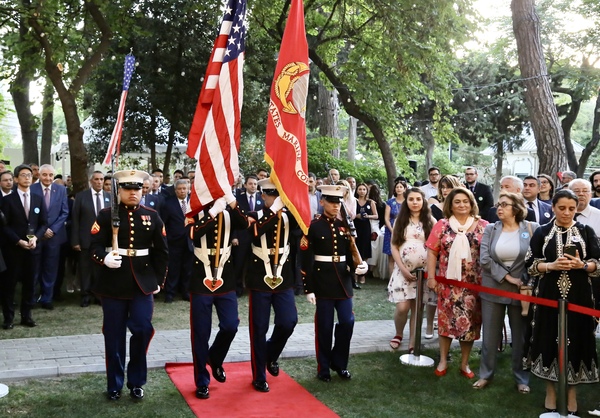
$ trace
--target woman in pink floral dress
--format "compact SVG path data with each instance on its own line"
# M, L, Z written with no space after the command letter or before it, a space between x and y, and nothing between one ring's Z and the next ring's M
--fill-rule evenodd
M439 283L435 280L436 265L439 261L439 277L481 285L480 244L487 221L481 219L478 215L478 208L473 194L464 187L453 189L444 202L444 218L436 223L426 243L428 250L427 270L428 274L427 286L438 293L438 329L440 353L440 361L435 371L436 375L443 376L447 371L447 358L452 339L458 339L461 347L461 358L460 373L467 378L474 378L474 373L469 369L468 361L474 341L480 338L481 322L481 303L478 293L462 287Z

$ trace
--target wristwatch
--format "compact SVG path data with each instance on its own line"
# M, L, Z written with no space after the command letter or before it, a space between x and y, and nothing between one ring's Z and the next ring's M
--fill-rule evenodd
M587 272L588 267L588 263L586 262L584 262L584 264L582 268L583 268L583 270Z

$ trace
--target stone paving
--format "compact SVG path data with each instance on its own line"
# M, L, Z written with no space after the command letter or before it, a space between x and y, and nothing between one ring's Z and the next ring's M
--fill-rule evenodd
M103 335L98 334L41 338L28 338L0 340L0 382L30 378L53 377L68 374L91 372L105 372ZM162 368L166 362L192 362L190 332L186 330L157 331L150 345L148 353L148 367L153 368ZM351 353L359 353L390 350L389 341L395 333L392 320L356 322L351 347ZM314 340L314 324L298 324L281 357L306 357L315 355ZM248 327L240 327L225 361L250 361L250 351ZM422 341L426 345L437 346L437 335L432 339ZM406 341L398 352L402 353L406 352L407 347ZM405 331L404 341L408 340L408 325ZM211 339L216 335L217 329L213 329Z

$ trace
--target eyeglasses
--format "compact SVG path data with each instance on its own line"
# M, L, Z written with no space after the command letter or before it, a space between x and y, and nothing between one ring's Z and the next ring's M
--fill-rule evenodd
M465 173L466 176L469 176L476 175L476 173Z
M499 202L494 206L497 208L503 208L503 209L507 207L508 206L514 207L515 205L505 202Z
M591 190L583 190L577 189L575 190L571 190L576 194L586 194L591 193Z
M32 176L32 174L30 173L21 173L17 176L20 177L27 178L31 178Z

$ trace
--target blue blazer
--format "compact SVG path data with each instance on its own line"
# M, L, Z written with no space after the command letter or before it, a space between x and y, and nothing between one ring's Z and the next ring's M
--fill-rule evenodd
M148 194L144 197L145 201L144 206L159 211L161 202L162 201L160 197L162 195L154 195Z
M67 240L67 235L65 226L69 213L66 187L58 184L52 184L51 188L50 203L50 207L47 213L47 217L48 227L54 232L55 236L51 238L56 244L64 244ZM44 193L42 184L38 182L31 185L30 189L32 194L36 194L43 198Z
M600 198L592 198L589 204L592 206L596 207L596 208L600 209Z
M171 196L162 202L159 214L164 223L168 242L175 241L184 239L189 241L191 249L191 241L188 231L185 226L185 217L181 208L180 200L175 196Z
M552 210L552 206L546 203L541 201L538 198L537 202L538 206L539 218L539 225L543 225L547 223L552 219L554 215Z

